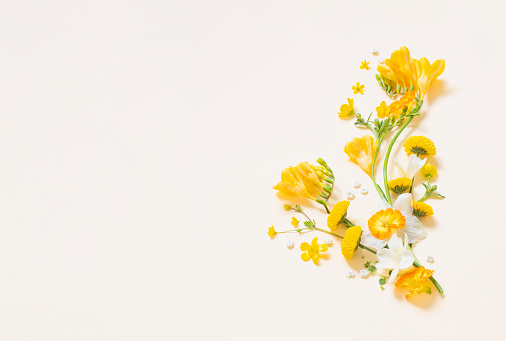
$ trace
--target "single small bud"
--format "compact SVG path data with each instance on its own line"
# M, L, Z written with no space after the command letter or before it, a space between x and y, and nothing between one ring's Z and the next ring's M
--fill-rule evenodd
M381 82L381 78L378 73L377 75L376 73L376 79L380 82Z
M325 167L327 166L327 165L324 159L320 158L319 157L316 161L321 165Z
M415 90L414 89L414 87L412 84L409 89L411 91Z
M285 211L286 209L287 211L292 209L292 207L290 205L286 204L284 206Z
M335 182L333 180L327 177L326 179L325 177L325 181L332 184Z
M400 92L401 91L401 87L398 83L397 88L397 90L395 91Z
M324 188L322 189L330 194L332 193L332 191L331 187L330 187L327 185L323 187Z
M392 88L393 87L389 86L387 88L387 92L390 93Z
M317 197L316 202L322 205L326 205L326 203L323 199L319 198L318 199Z

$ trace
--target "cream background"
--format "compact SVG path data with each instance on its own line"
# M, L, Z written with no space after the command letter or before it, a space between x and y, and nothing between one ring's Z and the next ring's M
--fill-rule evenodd
M505 60L503 8L498 1L156 1L3 1L0 12L0 340L402 340L499 340L504 332L505 275L504 266L504 96ZM430 136L437 145L438 185L448 199L430 202L437 215L426 223L429 237L415 249L423 264L427 255L435 256L434 269L446 295L421 296L408 303L392 286L381 292L376 278L346 280L347 269L360 270L363 262L358 256L348 264L340 255L337 241L319 267L300 261L299 242L312 240L314 234L290 237L298 244L290 251L284 245L287 235L270 240L265 232L270 225L290 227L291 215L282 209L284 202L272 189L284 167L323 156L336 172L338 189L332 201L340 200L358 178L371 190L367 196L357 193L349 215L366 219L375 194L372 184L342 151L345 142L364 133L336 116L339 106L352 96L360 112L372 112L381 100L388 99L375 83L374 72L358 69L363 58L377 65L370 51L376 47L385 58L402 44L409 47L414 57L445 58L446 70L427 97L422 116L399 140L411 134ZM366 85L365 95L353 95L350 87L358 81ZM324 226L325 213L310 207L307 212Z

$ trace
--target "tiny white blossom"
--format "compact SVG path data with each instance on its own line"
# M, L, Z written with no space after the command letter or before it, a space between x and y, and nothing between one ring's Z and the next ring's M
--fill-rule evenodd
M355 180L353 183L353 187L358 188L361 186L361 182L359 180Z
M382 64L385 62L385 59L382 57L378 57L378 61L381 65Z
M374 48L373 50L372 48L372 53L373 55L377 55L378 54L378 50Z
M429 263L433 263L434 262L434 258L432 256L428 256L427 258L427 262Z
M368 194L368 188L364 187L361 189L361 193L364 195Z
M331 239L330 238L326 238L325 240L324 238L324 243L327 245L331 245L333 243Z
M345 196L346 196L346 199L351 200L355 198L355 196L354 192L350 191L348 192L347 192Z
M293 248L294 244L294 242L290 240L286 241L286 247L289 248Z
M355 272L354 274L353 270L348 270L346 273L346 277L349 278L354 278L355 276Z
M362 269L360 272L360 276L363 278L368 278L369 276L370 275L368 270L366 269Z

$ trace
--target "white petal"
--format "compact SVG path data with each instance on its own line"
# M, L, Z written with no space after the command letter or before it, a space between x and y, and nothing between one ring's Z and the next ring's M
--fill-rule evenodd
M361 243L367 246L369 246L377 250L379 250L383 248L387 243L387 239L382 240L378 239L371 234L368 228L364 228L361 239Z
M401 231L407 234L409 238L409 243L415 243L420 241L426 238L427 234L424 228L418 219L418 218L411 215L406 218L406 224L404 229L400 230Z
M412 265L414 261L414 257L412 253L409 251L403 251L401 255L401 259L399 265L400 269L404 270L404 269L408 268Z
M405 169L403 167L400 162L397 158L392 156L391 159L396 165L400 170L402 175L403 176L407 176L406 173Z
M426 161L426 159L422 159L415 155L416 154L411 154L408 163L407 168L405 173L406 175L405 176L411 179L412 179L419 170L425 165Z
M395 267L392 271L392 272L389 279L388 283L392 283L396 281L395 280L399 272L399 267Z
M379 198L374 202L373 207L373 214L379 211L388 209L390 206L384 199L380 198Z
M388 243L388 246L389 248L393 254L400 254L402 250L402 239L400 239L394 232L391 237Z
M410 216L412 215L413 208L412 207L412 194L410 193L406 193L399 195L393 206L393 209L397 209L398 210L403 214L406 219Z

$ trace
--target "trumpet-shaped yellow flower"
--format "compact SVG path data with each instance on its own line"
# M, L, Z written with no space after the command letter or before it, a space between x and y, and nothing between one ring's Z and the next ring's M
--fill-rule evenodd
M427 293L431 295L431 288L429 278L433 275L434 271L426 269L422 266L418 267L420 268L416 268L412 271L402 275L395 284L396 287L405 288L409 289L409 293L404 296L407 298L409 298L415 294Z
M327 218L327 224L328 226L332 231L336 229L338 225L346 215L350 202L346 200L344 200L335 204Z
M397 194L401 194L407 192L411 188L412 184L412 179L405 177L401 177L396 179L388 181L388 186L393 192Z
M276 232L274 226L270 226L272 227L269 227L268 232L269 237L273 238L277 233L277 230Z
M403 88L409 88L412 84L417 94L423 98L434 80L444 72L445 62L442 58L431 64L424 56L419 60L411 58L409 48L402 46L400 49L393 52L390 58L385 60L385 63L379 64L377 68L384 83L395 88L399 85Z
M295 217L292 217L292 219L291 223L294 227L294 228L298 226L299 222Z
M312 200L316 200L316 197L322 192L322 188L326 185L323 180L325 178L323 167L311 165L307 162L301 162L295 167L290 166L282 171L281 176L281 181L275 186L273 188L283 193L290 195L299 195L308 198Z
M405 141L403 145L406 152L408 156L414 154L421 158L427 157L428 156L432 156L436 155L436 148L434 144L431 140L426 137L422 136L411 136Z
M429 163L426 163L424 167L421 168L421 172L423 176L427 179L431 179L437 177L437 168L433 165Z
M373 159L374 154L377 148L378 143L374 139L374 138L368 135L366 135L361 138L353 138L350 142L346 143L344 150L351 160L351 161L355 163L371 177L371 167Z
M345 104L341 105L340 110L340 111L338 114L340 118L344 119L349 117L352 115L354 115L354 100L349 98L347 99L348 103L349 104Z
M360 69L363 69L368 70L369 68L369 61L368 63L365 59L361 64Z
M386 105L386 102L384 101L383 100L380 104L380 106L376 107L377 114L378 118L386 118L390 113L390 107Z
M351 259L353 255L358 247L358 243L360 242L360 238L362 233L362 228L359 226L351 226L345 233L345 235L341 244L341 251L345 259Z
M417 217L425 217L430 216L434 214L432 207L424 202L414 201L413 204L413 215Z
M363 94L363 89L366 87L363 85L361 85L358 81L355 86L352 87L352 90L354 90L354 94L359 94L357 93Z
M321 244L321 245L317 243L317 237L316 237L312 240L312 244L308 244L307 242L303 242L300 246L300 250L304 252L301 255L302 260L305 261L312 259L314 264L317 265L319 260L319 252L326 252L328 249L327 245L323 244Z

